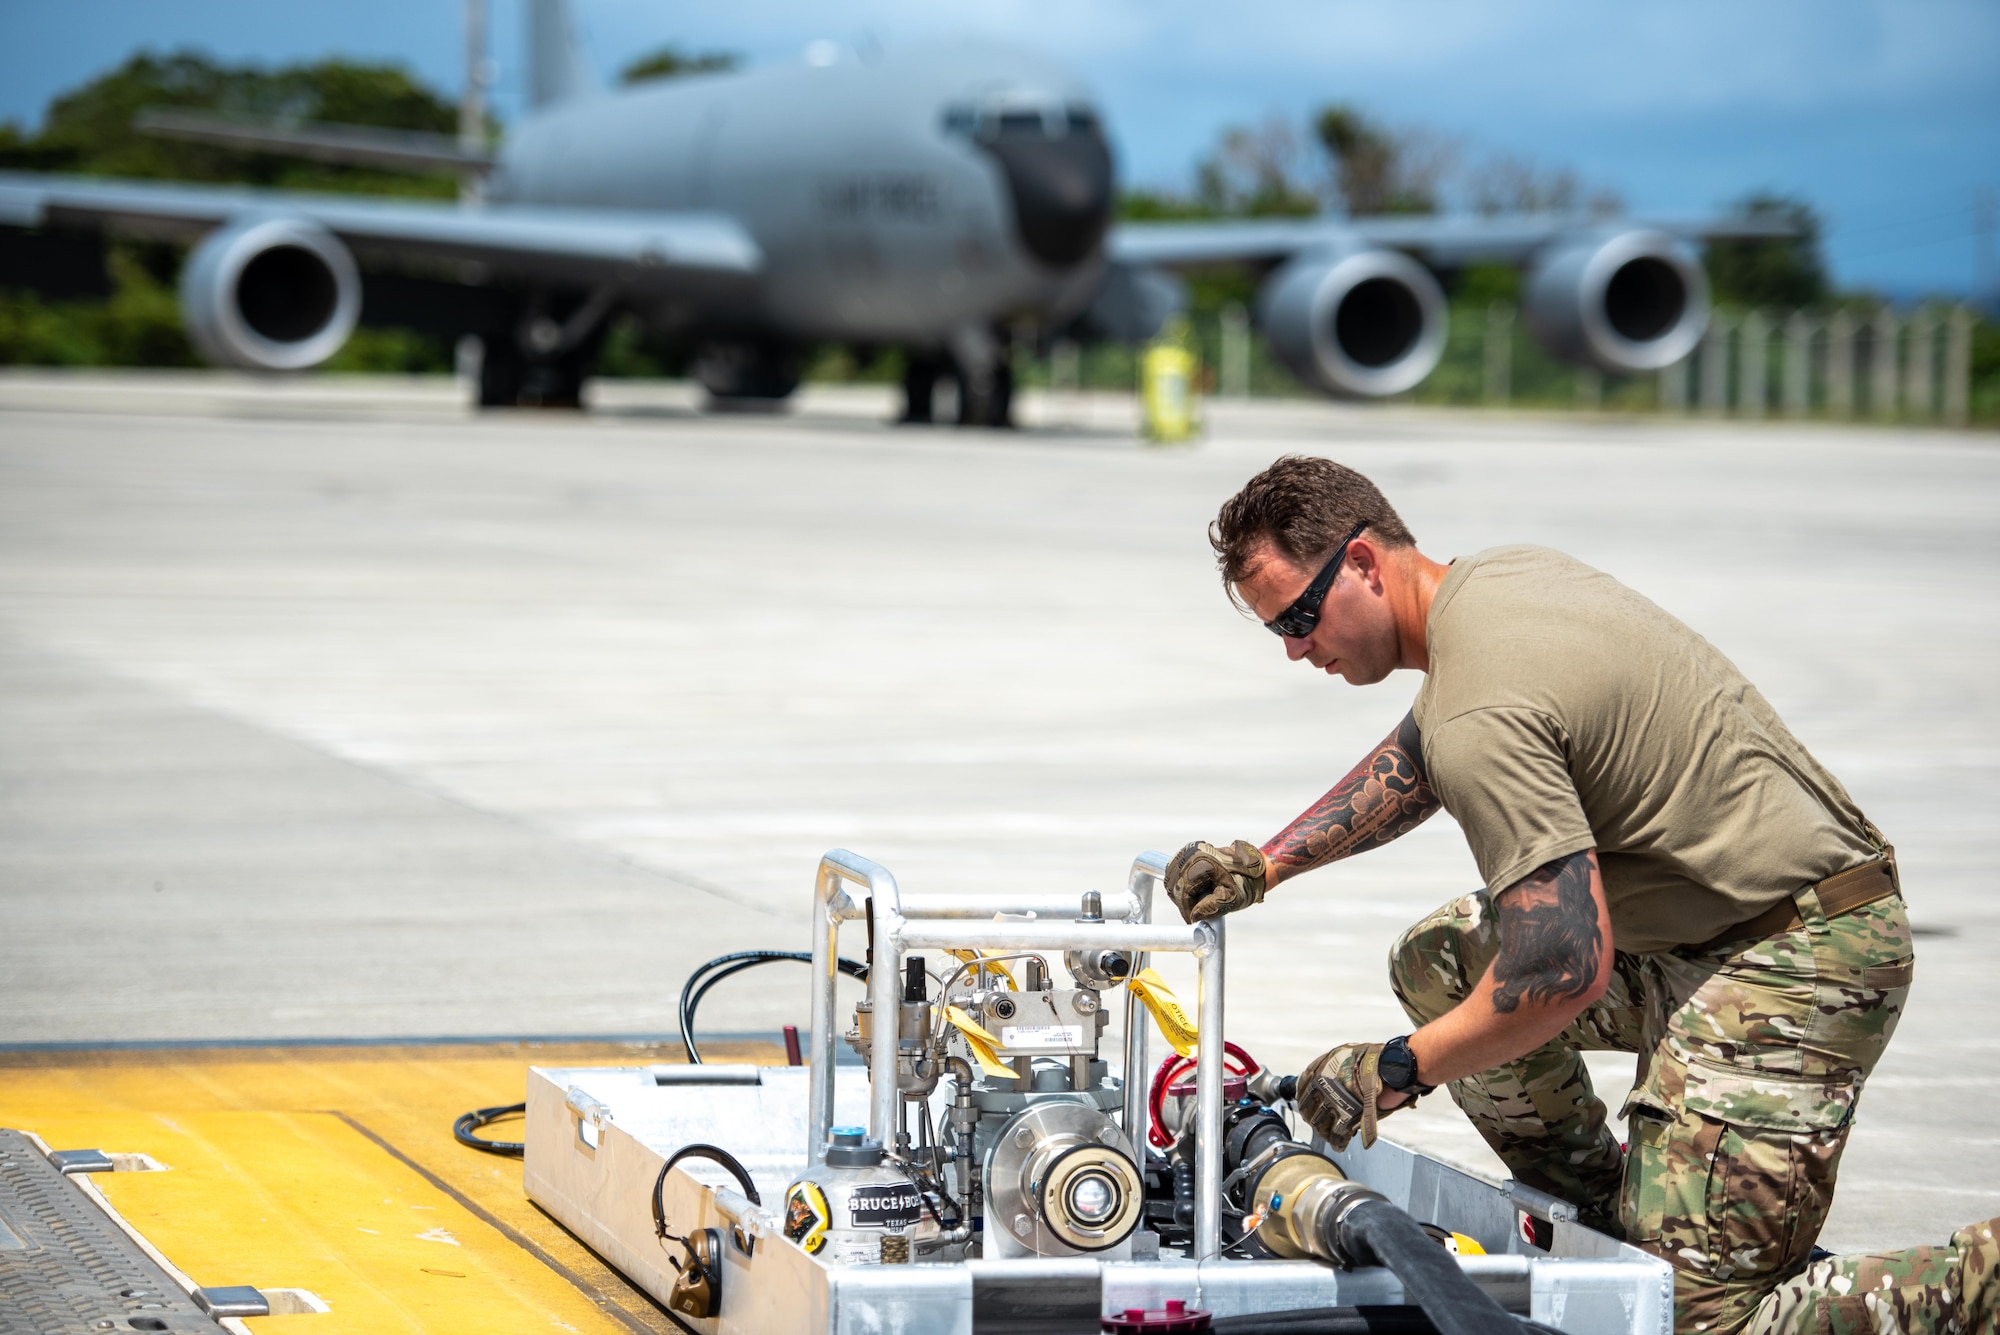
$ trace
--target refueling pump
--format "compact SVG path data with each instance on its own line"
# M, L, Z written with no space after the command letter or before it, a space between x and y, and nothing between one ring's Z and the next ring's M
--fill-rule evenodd
M1136 1154L1114 1115L1123 1108L1123 1087L1098 1052L1108 1020L1101 991L1130 977L1133 957L1120 950L1071 950L1061 958L1073 986L1059 986L1047 952L991 953L969 950L946 956L934 978L926 956L906 955L895 1021L898 1113L892 1152L933 1208L936 1226L912 1233L919 1252L944 1258L1129 1254L1130 1239L1142 1220L1144 1189ZM845 1041L868 1064L882 1032L872 1000L858 1002ZM1101 895L1082 895L1078 922L1103 922Z
M1222 925L1151 922L1150 905L1166 860L1146 853L1119 896L1019 890L973 895L902 895L885 868L837 850L819 864L811 952L744 951L698 969L681 998L688 1065L530 1070L524 1183L534 1200L702 1335L833 1335L852 1329L964 1329L1090 1329L1223 1335L1322 1335L1389 1328L1463 1335L1512 1335L1535 1326L1499 1306L1552 1314L1574 1335L1639 1335L1671 1320L1671 1270L1607 1238L1554 1235L1567 1257L1519 1237L1515 1195L1388 1143L1331 1157L1300 1136L1289 1108L1296 1087L1222 1039ZM700 998L725 976L778 960L810 964L812 1020L805 1067L705 1066L690 1031ZM1163 950L1193 956L1200 986L1192 1019L1146 962ZM1411 1215L1388 1197L1415 1179L1426 1211L1453 1213L1501 1256ZM864 919L871 930L867 964L838 957L840 925ZM1155 1070L1145 1051L1156 1026L1176 1051ZM840 1008L839 977L863 979L866 999ZM1123 1009L1122 1042L1105 1051L1112 1010ZM842 1036L864 1068L837 1063ZM1561 1201L1530 1205L1551 1222Z

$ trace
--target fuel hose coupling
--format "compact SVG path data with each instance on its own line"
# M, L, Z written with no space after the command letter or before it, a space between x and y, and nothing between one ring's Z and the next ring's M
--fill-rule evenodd
M1346 1178L1332 1161L1295 1143L1274 1145L1246 1173L1254 1185L1248 1200L1267 1217L1256 1235L1264 1246L1285 1259L1317 1259L1348 1269L1371 1263L1370 1250L1356 1239L1350 1225L1354 1210L1367 1201L1387 1201L1381 1193Z

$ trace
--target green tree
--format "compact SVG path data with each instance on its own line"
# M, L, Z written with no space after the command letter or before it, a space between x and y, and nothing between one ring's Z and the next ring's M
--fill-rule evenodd
M399 67L330 60L268 69L252 65L225 65L200 52L184 51L166 55L144 52L51 103L38 130L30 135L11 125L0 127L0 168L145 178L246 183L270 187L452 197L457 183L447 175L416 176L236 150L145 135L132 128L137 113L152 107L200 110L263 123L327 122L446 133L456 130L456 105Z
M1831 293L1821 247L1821 224L1815 211L1804 201L1770 192L1759 192L1741 200L1736 209L1749 217L1787 224L1792 230L1790 237L1719 239L1707 243L1706 265L1716 301L1741 306L1805 307L1824 303Z
M1319 212L1320 201L1310 182L1306 150L1290 121L1274 115L1258 126L1225 128L1216 149L1197 165L1195 198L1214 216L1308 216Z
M0 124L0 168L207 182L237 182L275 188L453 198L458 186L451 176L392 173L146 136L131 128L134 116L150 106L202 110L263 123L327 122L449 134L457 127L456 105L399 67L330 60L276 68L224 64L196 51L163 55L145 51L52 102L35 132ZM113 294L106 299L49 301L27 292L0 292L0 363L175 366L195 364L171 287L180 256L171 247L120 242L107 251ZM403 330L361 329L331 364L337 369L448 370L451 351L441 340Z
M1223 216L1218 209L1198 198L1155 188L1136 188L1120 191L1116 203L1116 215L1122 221L1157 221L1198 220Z
M1450 146L1409 132L1393 133L1347 103L1324 106L1313 116L1312 127L1317 140L1334 164L1334 184L1350 216L1436 213L1438 185L1452 163Z
M735 53L717 52L689 53L674 45L668 45L635 60L625 66L620 75L621 82L628 85L658 79L732 70L741 63L741 57Z

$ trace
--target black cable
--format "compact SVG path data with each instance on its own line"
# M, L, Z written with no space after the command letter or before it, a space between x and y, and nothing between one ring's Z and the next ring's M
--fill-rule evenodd
M761 1199L748 1172L736 1158L718 1147L704 1143L691 1143L680 1148L667 1158L657 1176L652 1193L652 1212L657 1237L669 1240L664 1213L664 1187L669 1173L676 1164L687 1158L699 1158L717 1163L731 1173L753 1205L761 1206Z
M1439 1335L1439 1327L1421 1307L1384 1305L1292 1310L1214 1318L1211 1324L1212 1335ZM1511 1329L1519 1335L1562 1335L1558 1330L1524 1318L1510 1317Z
M709 989L732 975L762 964L787 960L811 962L810 952L750 951L721 956L700 966L689 977L680 997L680 1034L691 1063L699 1064L702 1060L692 1038L694 1015ZM522 1157L525 1143L490 1140L474 1135L474 1131L504 1116L525 1113L525 1103L475 1109L456 1118L453 1125L454 1138L465 1146L500 1156ZM846 976L866 980L866 966L842 957L836 961L839 971ZM754 1202L756 1194L738 1165L736 1170ZM722 966L722 971L704 981L703 976Z
M702 1059L693 1039L694 1018L702 999L710 988L739 972L764 964L783 961L812 962L811 952L755 950L727 954L704 963L690 974L681 993L678 1011L681 1038L691 1064L701 1064ZM839 972L849 977L866 980L866 965L841 957L836 962ZM713 977L705 976L718 970Z
M525 1113L525 1102L479 1109L460 1115L453 1124L453 1132L458 1143L492 1154L514 1157L522 1156L525 1148L523 1143L489 1140L471 1134L476 1130L504 1116Z
M703 979L700 986L688 1001L687 1011L691 1031L693 1017L708 993L717 985L739 974L764 964L778 961L751 959L737 962ZM682 1037L685 1045L686 1034Z
M1358 1306L1253 1314L1214 1318L1211 1324L1212 1335L1436 1335L1436 1327L1419 1307L1407 1306Z

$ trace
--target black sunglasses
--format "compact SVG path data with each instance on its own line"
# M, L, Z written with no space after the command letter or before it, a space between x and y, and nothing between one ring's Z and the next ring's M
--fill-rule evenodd
M1354 527L1302 593L1276 617L1264 623L1267 629L1282 637L1303 639L1310 636L1320 620L1322 604L1336 579L1349 545L1368 525L1364 521Z

